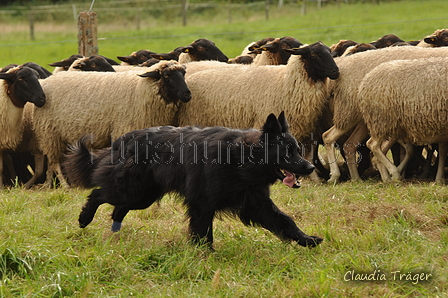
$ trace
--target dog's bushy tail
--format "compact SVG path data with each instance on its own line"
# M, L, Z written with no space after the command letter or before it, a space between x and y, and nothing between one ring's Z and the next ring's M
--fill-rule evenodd
M76 143L68 146L68 152L65 156L65 160L62 165L66 176L70 185L79 187L90 188L94 187L92 180L92 174L97 165L99 159L98 155L94 154L88 147L87 144L92 141L92 137L89 135L85 135L79 139Z

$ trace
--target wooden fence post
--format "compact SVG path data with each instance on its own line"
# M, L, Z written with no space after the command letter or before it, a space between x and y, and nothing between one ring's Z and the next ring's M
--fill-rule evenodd
M269 19L270 2L269 0L265 0L265 18L267 22Z
M98 55L97 25L97 14L92 11L84 11L80 12L78 20L78 53L85 56Z
M182 22L183 26L186 26L187 24L187 18L188 4L189 6L188 0L181 0L182 12Z
M35 36L34 33L35 29L34 24L35 21L33 12L32 9L29 13L28 17L29 19L30 36L31 41L32 40L35 40Z

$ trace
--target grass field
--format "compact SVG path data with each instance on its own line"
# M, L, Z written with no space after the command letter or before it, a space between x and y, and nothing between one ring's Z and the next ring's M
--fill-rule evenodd
M191 17L186 27L181 26L181 16L169 20L155 19L149 16L142 16L141 29L136 30L134 21L119 19L115 22L103 22L100 13L98 17L99 54L114 58L142 49L148 49L158 52L168 52L179 46L186 45L198 38L207 38L213 40L230 58L240 54L243 48L251 42L270 36L278 37L285 36L294 36L303 43L313 43L320 40L328 45L336 43L341 39L350 39L360 42L370 42L386 34L394 33L406 41L420 39L440 28L448 27L446 12L448 8L448 2L444 0L409 0L387 3L383 2L379 5L370 3L341 4L339 8L334 5L328 5L319 10L310 3L308 13L304 16L300 14L301 4L289 4L279 10L273 3L270 12L270 18L266 22L263 10L242 13L238 11L231 24L227 23L227 10L215 15L195 15ZM67 15L67 22L57 23L35 22L35 40L30 42L28 23L2 19L0 14L0 23L2 30L0 37L0 67L13 63L21 63L32 61L48 67L49 71L54 69L46 64L63 59L78 51L77 37L77 27L72 15Z
M26 190L14 188L0 192L0 297L332 297L447 297L448 293L448 194L445 187L426 183L387 185L374 181L336 185L315 185L305 180L302 188L297 190L278 184L273 187L271 195L280 208L290 215L307 234L323 236L324 242L315 249L304 248L290 243L283 243L264 229L243 226L240 222L230 218L215 221L215 252L188 244L183 206L169 195L161 203L142 211L131 211L125 220L122 231L116 234L109 232L111 207L105 205L100 208L92 224L83 230L77 227L77 218L88 191L80 190ZM362 276L371 281L355 281Z
M255 297L448 297L448 192L446 186L420 182L384 184L376 180L335 185L315 184L306 179L298 190L278 184L272 188L272 198L283 211L292 216L300 228L308 234L324 237L324 242L314 250L281 241L261 228L243 226L239 221L225 217L215 223L215 252L189 244L183 206L172 196L166 196L160 204L141 211L131 211L126 218L121 233L109 233L111 206L101 206L93 222L85 229L78 228L77 217L89 191L77 189L25 190L19 186L0 191L0 297ZM294 36L306 44L320 40L329 45L343 39L351 39L361 42L371 41L391 32L406 40L419 39L439 28L448 28L448 1L396 1L377 5L369 3L325 7L320 10L310 8L306 16L300 16L300 6L290 6L281 10L272 7L270 21L265 21L262 13L226 24L226 16L216 17L212 24L199 17L183 28L177 19L165 25L150 19L143 21L141 31L134 30L133 24L122 21L103 25L99 15L100 54L113 57L144 48L164 52L189 43L196 38L210 38L230 57L238 55L249 42L269 36ZM27 23L2 22L0 17L0 67L12 63L36 62L43 65L65 58L77 51L76 24L62 23L36 23L36 41L29 41Z

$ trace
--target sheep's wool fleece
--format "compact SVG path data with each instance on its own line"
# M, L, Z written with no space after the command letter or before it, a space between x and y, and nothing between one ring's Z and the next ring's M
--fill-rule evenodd
M250 66L238 65L228 68L210 69L195 73L187 77L187 83L192 93L192 101L186 105L181 106L179 120L181 126L188 125L213 126L219 125L235 128L261 128L267 116L271 113L278 114L284 110L290 126L291 133L299 140L308 135L312 132L327 103L328 95L328 80L316 83L309 79L300 56L292 55L287 65L273 66Z
M419 145L448 140L448 58L439 57L414 60L398 60L381 64L366 75L359 89L359 95L361 99L360 107L371 135L382 140L391 137Z
M150 78L139 77L136 72L105 73L97 72L61 72L42 81L42 86L47 97L46 106L34 110L34 127L39 146L43 152L50 159L58 160L64 151L67 144L76 142L83 134L92 134L94 139L93 147L99 148L109 146L112 140L125 133L134 130L154 126L172 124L178 108L172 104L166 104L159 94L158 82ZM147 69L147 71L154 70L155 66Z
M6 85L4 80L0 80L0 150L9 149L15 149L21 141L22 137L23 125L22 127L23 108L19 108L14 106L6 91Z
M413 59L435 57L448 57L448 47L430 48L410 47L393 47L372 51L367 51L344 57L334 58L339 68L340 74L339 78L332 83L333 89L333 95L331 104L334 111L333 124L336 128L344 128L348 126L352 123L357 123L362 120L361 114L359 108L358 102L359 102L357 91L360 84L365 75L375 67L384 62L394 60ZM408 85L406 82L402 84Z

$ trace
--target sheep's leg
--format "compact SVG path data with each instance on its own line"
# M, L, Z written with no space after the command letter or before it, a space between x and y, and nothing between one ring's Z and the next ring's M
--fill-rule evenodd
M356 158L357 150L362 141L368 137L368 130L366 125L362 122L357 125L355 129L347 140L344 144L344 148L345 156L350 175L352 181L361 180L359 173L358 168L358 162L359 162ZM368 156L362 157L359 158L369 158Z
M400 173L399 173L397 168L386 156L381 148L382 141L374 139L372 136L367 142L367 147L372 151L374 155L378 160L378 161L384 165L390 174L393 180L400 180ZM386 179L382 176L383 181L385 182L389 179Z
M312 164L313 164L314 166L317 155L317 141L314 145L312 138L310 139L312 140L307 140L303 146L303 148L305 152L303 155L304 158ZM319 176L316 171L313 171L309 176L311 180L316 182L320 182L320 180Z
M34 153L34 157L35 167L33 176L31 177L29 181L26 182L25 187L27 189L31 188L32 186L38 178L42 176L44 171L45 159L43 153L39 152L38 153Z
M341 174L339 167L337 163L337 159L335 151L335 144L338 139L352 128L340 129L333 126L331 128L322 134L323 143L326 149L327 158L330 169L330 178L327 182L332 183L338 182Z
M445 165L447 153L447 149L448 144L446 142L442 142L438 144L438 165L437 172L435 180L435 182L440 183L444 183L445 177Z
M4 157L4 161L9 172L11 178L13 178L17 177L16 170L15 172L14 164L12 158L10 154L5 154Z
M425 162L423 166L423 170L421 174L419 175L419 179L426 179L429 177L431 169L432 160L434 152L434 149L432 148L428 148L428 146L425 146L426 153L426 157Z
M55 167L56 171L56 175L59 181L61 187L66 188L68 187L68 184L66 180L64 175L63 175L61 166L60 162L58 162Z
M412 158L414 150L414 146L410 143L406 143L399 140L399 144L403 147L405 151L405 155L397 168L403 178L404 178L406 168L409 162Z

